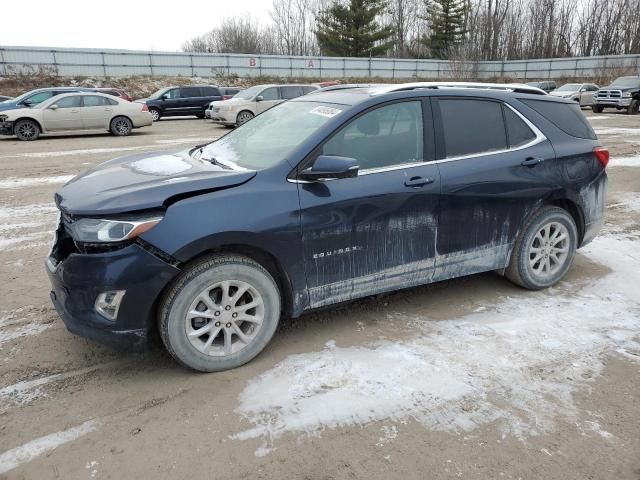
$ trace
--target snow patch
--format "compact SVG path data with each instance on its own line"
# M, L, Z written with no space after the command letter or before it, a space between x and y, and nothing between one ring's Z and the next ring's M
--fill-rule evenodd
M0 475L4 474L15 468L55 449L60 446L75 440L94 431L99 427L99 423L94 420L89 420L78 426L59 432L35 439L21 446L12 449L0 454Z
M52 237L55 226L56 214L57 210L54 204L33 204L13 207L0 207L0 248L14 250L24 248L30 248L40 244L39 240ZM45 228L48 230L41 230Z
M135 161L129 165L134 171L145 174L158 175L165 176L178 174L186 171L192 168L191 164L185 161L178 156L172 155L163 155Z
M0 181L0 189L16 189L34 186L64 184L75 177L72 175L59 175L61 176L24 178L15 177L11 177L1 180Z
M601 135L618 135L625 134L636 135L640 135L640 128L595 128L594 130L596 134Z
M608 167L640 167L640 155L636 156L622 157L615 157L611 158L610 163L609 161Z
M421 316L399 315L397 320L406 321L410 338L398 341L383 341L369 346L335 347L329 343L323 351L291 356L249 382L240 395L236 412L249 420L254 427L234 435L236 439L259 438L271 442L286 432L312 434L326 429L386 420L401 421L412 418L433 430L452 432L471 431L484 424L498 422L503 434L523 438L554 430L557 417L578 419L580 413L573 401L573 392L586 387L604 367L604 358L619 351L637 351L640 326L640 255L634 240L609 236L597 238L580 252L614 271L585 285L563 284L547 291L522 293L457 320L435 322Z

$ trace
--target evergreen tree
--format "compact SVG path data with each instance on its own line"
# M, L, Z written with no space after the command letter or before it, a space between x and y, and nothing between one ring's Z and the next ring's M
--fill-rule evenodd
M430 29L430 34L422 39L422 43L429 48L433 57L440 59L448 59L457 45L461 43L467 32L465 28L465 21L469 6L468 0L426 0L427 4L427 19Z
M322 53L331 56L343 56L364 57L384 55L393 45L391 38L394 32L393 28L380 26L375 19L385 10L383 0L350 0L347 4L334 0L330 6L319 13L317 29L315 33Z

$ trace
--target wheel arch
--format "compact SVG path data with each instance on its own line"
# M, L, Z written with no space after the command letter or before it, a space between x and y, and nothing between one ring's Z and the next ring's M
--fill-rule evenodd
M246 108L242 108L236 115L236 122L240 114L245 112L250 113L254 118L256 115L257 114L250 109L245 107Z
M27 120L32 121L37 124L38 128L39 128L41 133L45 133L47 131L43 128L43 124L38 120L34 118L25 116L17 119L13 122L13 132L15 135L15 127L20 121Z
M231 242L218 245L214 247L205 249L201 251L179 264L181 270L187 268L203 259L214 255L231 254L241 255L249 258L259 264L269 272L276 282L281 297L282 311L283 316L290 316L294 314L293 290L292 283L289 275L283 266L272 253L265 249L253 244ZM161 298L164 292L158 297ZM169 284L165 289L169 288Z

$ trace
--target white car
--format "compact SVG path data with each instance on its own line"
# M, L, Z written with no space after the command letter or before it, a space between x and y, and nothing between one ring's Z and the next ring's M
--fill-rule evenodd
M284 101L302 96L317 90L321 87L314 85L287 84L285 85L260 85L252 87L238 93L232 98L228 100L213 102L208 110L211 119L216 123L229 126L239 126L250 120L255 116Z
M550 93L550 95L562 98L573 100L578 103L581 107L594 105L594 97L599 88L597 85L593 84L568 83L568 84L563 85Z
M13 109L0 112L0 134L7 135L15 135L18 139L27 141L37 139L41 134L54 133L76 133L80 131L92 131L99 130L106 131L118 136L130 135L134 128L152 125L152 118L146 105L130 102L110 95L92 92L85 93L75 92L58 95L34 106Z

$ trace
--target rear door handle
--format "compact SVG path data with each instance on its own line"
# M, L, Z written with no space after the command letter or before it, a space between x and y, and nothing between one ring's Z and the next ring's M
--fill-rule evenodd
M434 178L415 177L411 177L410 179L404 182L404 185L408 187L421 187L434 182Z
M543 163L545 159L541 158L528 158L522 162L521 163L522 166L530 167L534 167Z

